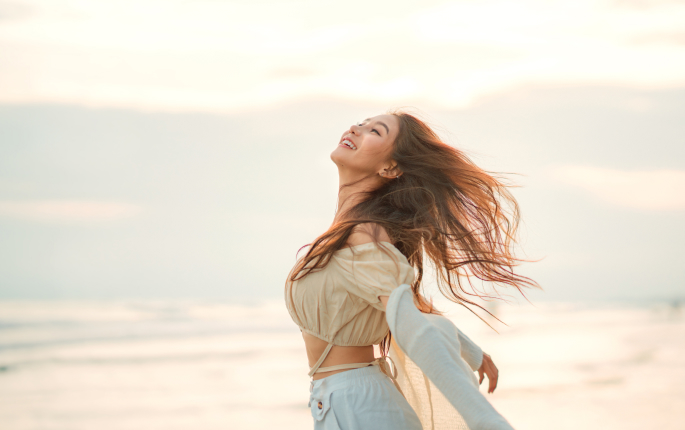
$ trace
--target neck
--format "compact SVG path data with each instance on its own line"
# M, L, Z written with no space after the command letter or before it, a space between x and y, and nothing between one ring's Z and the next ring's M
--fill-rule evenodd
M338 222L344 220L344 213L360 202L364 197L363 192L371 190L381 185L378 175L362 179L362 176L357 176L347 175L343 172L339 170L339 183L338 202L336 214L334 218L334 222Z

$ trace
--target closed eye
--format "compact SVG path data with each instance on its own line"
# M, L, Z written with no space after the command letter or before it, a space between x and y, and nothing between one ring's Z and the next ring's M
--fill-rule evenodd
M380 136L380 134L376 129L372 129L371 131L376 133L376 134Z

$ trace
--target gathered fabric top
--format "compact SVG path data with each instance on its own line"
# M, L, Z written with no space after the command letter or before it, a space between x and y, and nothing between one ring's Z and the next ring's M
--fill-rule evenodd
M331 367L319 367L325 358L333 345L346 346L364 346L380 344L389 331L384 308L378 296L389 296L395 288L402 284L411 284L415 278L414 268L410 265L406 257L390 242L380 241L379 246L371 242L343 248L334 252L329 262L324 268L313 271L297 281L286 283L285 296L286 306L293 321L305 332L328 342L327 349L310 371L310 376L318 372L336 370ZM339 365L334 368L352 368L371 365L373 363L352 363L348 365ZM380 247L386 248L387 255Z

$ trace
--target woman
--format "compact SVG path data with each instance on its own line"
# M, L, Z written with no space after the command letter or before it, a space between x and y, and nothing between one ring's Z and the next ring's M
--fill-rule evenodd
M345 131L330 158L338 167L340 186L337 212L331 227L313 242L288 275L285 294L288 311L303 333L312 378L310 404L316 428L346 429L421 429L424 418L419 418L405 396L387 360L393 342L386 317L386 307L392 294L404 287L418 309L425 314L441 315L420 293L425 254L432 263L441 293L458 304L479 306L469 298L485 296L471 285L472 277L514 287L536 286L534 281L514 273L513 268L518 262L511 250L518 223L518 205L501 181L474 165L462 152L442 142L426 124L414 116L403 112L393 112L367 119ZM498 371L487 353L468 360L468 352L481 351L461 333L455 343L470 367L489 379L489 394L497 387ZM404 319L431 325L396 304L393 308L393 328ZM420 355L421 351L409 349L413 327L409 325L396 352ZM380 344L381 358L374 358L374 344ZM423 349L439 345L424 338Z

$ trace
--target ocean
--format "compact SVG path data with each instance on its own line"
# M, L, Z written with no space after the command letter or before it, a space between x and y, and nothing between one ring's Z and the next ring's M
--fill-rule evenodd
M280 300L241 305L218 301L8 301L0 302L0 430L56 430L289 429L311 429L312 421L308 407L309 383L306 355L301 335ZM517 429L621 429L685 429L685 309L665 302L646 305L558 303L515 305L502 304L490 308L506 325L490 320L496 332L470 313L451 303L448 316L492 357L500 372L499 384L494 394L486 394L486 380L480 391Z

